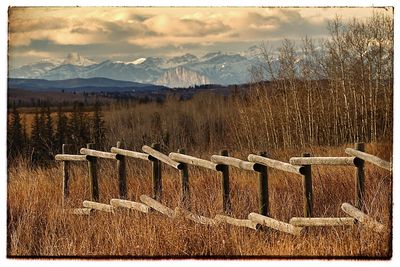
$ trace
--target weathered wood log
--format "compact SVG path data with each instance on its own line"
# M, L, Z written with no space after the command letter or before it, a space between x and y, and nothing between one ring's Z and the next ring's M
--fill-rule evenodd
M151 210L152 209L148 206L142 203L135 202L127 200L121 199L112 199L111 198L110 203L113 207L119 207L136 210L145 213L149 213Z
M354 218L362 224L371 229L377 232L382 232L385 228L383 224L380 223L360 210L353 206L348 203L342 203L341 208L345 213Z
M215 221L220 223L221 222L227 223L230 224L241 227L246 227L251 229L258 230L260 227L261 226L257 223L247 219L238 219L223 215L216 215L215 217Z
M304 157L293 157L289 159L290 164L297 165L341 165L356 166L360 163L360 159L356 157Z
M175 216L182 216L197 223L207 225L214 225L218 223L213 219L209 218L199 215L193 213L181 207L176 207L174 211L175 212Z
M125 156L121 155L118 156L117 161L118 179L119 193L119 197L122 199L126 199L127 197L126 175L126 161ZM117 143L117 147L120 148L122 144L121 143L119 140Z
M84 202L83 200L83 205L85 208L89 208L95 210L107 212L112 213L114 212L114 210L112 206L108 204L106 204L90 201L85 200Z
M350 148L346 148L345 151L345 153L359 158L369 162L377 166L385 169L390 171L392 170L392 166L391 162L386 161L378 157L361 151L354 149Z
M81 154L87 155L93 157L99 158L110 159L116 160L118 156L117 154L109 152L100 151L92 149L85 148L81 148L80 151Z
M87 156L86 155L82 155L64 154L59 154L55 155L55 160L58 161L85 161L87 160Z
M269 199L268 178L268 167L263 165L260 165L260 169L258 175L259 180L258 183L258 192L259 208L259 212L260 214L265 216L269 216ZM267 153L262 151L263 152L259 152L259 156L266 157Z
M266 226L273 229L284 232L294 235L300 235L302 229L301 227L293 226L293 225L264 216L257 213L249 213L248 218L252 221L261 225Z
M230 214L231 212L231 201L230 196L229 171L229 167L226 165L222 165L221 176L222 179L221 182L222 199L223 203L223 210L225 214ZM221 156L229 156L229 154L227 150L221 150L220 153Z
M161 201L162 197L162 176L161 161L158 159L154 157L153 156L151 162L152 166L152 183L153 193L152 197L157 201ZM160 146L157 142L152 144L152 149L156 151L160 150Z
M175 217L175 213L173 210L159 202L151 198L146 195L141 195L140 198L141 201L148 206L161 213L165 215L170 218L174 218Z
M298 217L294 217L290 219L289 223L295 226L305 226L309 227L316 226L337 226L350 225L354 225L356 221L354 218L347 217L337 218L315 218L317 217L312 218Z
M276 169L280 170L297 174L303 174L304 168L301 166L295 166L288 163L283 162L265 157L253 154L249 154L248 159L249 161L257 163L263 165Z
M146 145L145 144L142 148L143 151L164 163L176 169L182 169L182 163L174 161L166 155Z
M129 157L143 160L150 161L152 157L149 155L145 153L133 151L128 150L119 148L117 147L112 147L111 150L111 152L116 154L125 156Z
M214 163L210 161L183 154L171 152L169 155L170 158L175 161L184 163L196 166L207 168L216 171L221 171L222 169L222 165Z
M188 165L185 163L182 164L182 169L180 170L181 180L181 201L180 201L184 208L189 209L190 209L191 202L190 195L190 189L189 178ZM183 154L185 153L185 149L183 148L179 149L178 148L178 153Z
M303 165L304 168L303 173L303 207L304 217L312 217L313 215L313 199L312 182L312 178L311 165ZM303 156L304 158L310 157L310 153L304 153Z
M216 163L235 167L245 170L254 171L258 171L260 170L260 166L256 163L247 161L243 161L243 160L227 156L216 155L212 155L211 157L211 161Z
M92 201L99 201L99 190L98 183L97 164L97 158L95 157L89 156L88 159L88 177L90 186L91 198ZM91 150L94 146L94 144L92 143L87 143L87 148Z
M90 215L92 211L92 209L90 208L74 208L70 209L63 209L63 213L64 212L68 214L79 215Z
M365 183L364 162L364 160L358 158L356 158L360 160L360 163L356 166L354 178L355 178L355 207L361 210L362 211L364 211L364 203ZM360 151L364 151L364 143L356 143L355 145L355 149Z

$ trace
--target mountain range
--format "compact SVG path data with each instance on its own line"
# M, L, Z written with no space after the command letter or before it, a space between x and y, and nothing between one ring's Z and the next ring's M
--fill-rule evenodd
M239 53L228 53L216 52L208 53L200 57L190 54L186 54L174 57L141 57L128 62L106 60L98 63L83 56L78 53L71 53L64 59L46 59L19 67L13 68L9 70L9 78L60 80L83 78L90 78L101 77L116 80L159 85L170 87L187 87L195 85L208 84L219 84L223 85L234 84L239 84L248 82L250 76L249 69L261 62L262 57L255 45L243 52Z

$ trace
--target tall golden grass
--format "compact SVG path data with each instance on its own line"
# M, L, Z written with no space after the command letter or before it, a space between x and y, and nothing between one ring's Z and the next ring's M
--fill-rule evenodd
M385 225L384 233L376 233L360 225L341 227L320 227L307 229L298 237L268 229L258 231L226 225L206 226L182 219L170 219L156 213L148 215L133 211L120 210L114 214L97 212L89 216L68 215L61 211L61 164L48 168L31 169L22 158L8 170L7 225L7 253L8 257L23 256L45 256L114 257L124 256L143 257L291 257L360 257L387 258L391 256L391 198L392 178L391 173L366 163L366 195L365 200L366 212ZM354 167L313 167L314 205L314 216L326 217L345 216L339 206L344 202L354 203ZM302 216L302 192L301 177L280 171L270 170L270 216L286 222L293 216ZM216 172L190 167L190 186L194 212L211 218L222 212L220 178ZM257 212L257 174L231 168L231 190L233 217L245 219L250 212ZM130 159L127 163L128 199L138 201L141 194L151 195L151 163ZM118 195L117 175L114 161L99 160L99 170L100 202L107 203ZM74 163L71 176L71 195L68 207L82 207L82 201L89 198L87 168L84 163ZM173 209L179 204L180 190L179 172L163 165L163 203ZM366 145L366 151L386 159L391 159L390 144L376 143ZM327 156L343 155L345 147L311 147L307 150L314 155ZM269 150L270 157L285 161L306 151L298 149ZM246 153L231 150L233 156L245 159ZM190 154L208 159L210 153L196 154L195 149Z

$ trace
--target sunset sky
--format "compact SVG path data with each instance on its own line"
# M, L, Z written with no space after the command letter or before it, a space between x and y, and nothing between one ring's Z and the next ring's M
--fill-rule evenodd
M257 45L263 42L268 42L274 45L284 38L298 40L307 35L316 39L325 37L327 33L327 21L337 14L348 20L354 17L363 18L372 15L373 8L245 8L241 7L233 8L117 8L113 7L97 8L78 8L74 7L60 8L37 8L10 8L9 13L9 62L11 67L18 66L39 60L43 58L62 58L71 52L78 52L85 57L99 62L105 59L131 61L141 57L156 56L171 56L189 53L200 55L213 51L232 52L242 51L253 45ZM391 15L391 10L379 9Z

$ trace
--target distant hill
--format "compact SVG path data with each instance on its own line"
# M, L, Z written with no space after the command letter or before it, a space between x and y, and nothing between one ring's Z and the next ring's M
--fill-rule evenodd
M139 91L141 92L148 91L171 90L164 86L125 81L116 80L105 78L78 78L62 80L29 79L9 78L8 81L8 89L22 89L34 91L67 91L84 92L82 91L91 92L110 92L133 91Z

